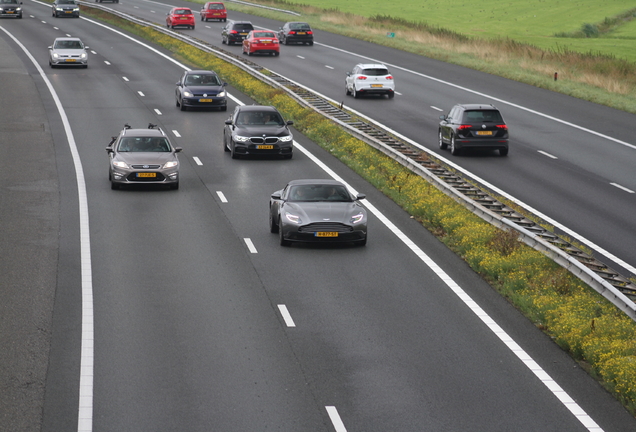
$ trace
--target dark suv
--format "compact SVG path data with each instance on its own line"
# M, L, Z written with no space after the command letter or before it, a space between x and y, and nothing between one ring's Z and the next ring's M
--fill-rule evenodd
M438 136L440 149L445 149L450 145L451 155L459 155L464 148L497 149L501 156L506 156L508 152L508 143L509 137L508 128L499 110L491 104L458 104L453 107L447 115L440 116Z
M236 21L230 20L223 28L221 33L222 37L222 43L225 44L230 45L234 43L241 43L246 37L250 31L254 30L252 23L248 21Z

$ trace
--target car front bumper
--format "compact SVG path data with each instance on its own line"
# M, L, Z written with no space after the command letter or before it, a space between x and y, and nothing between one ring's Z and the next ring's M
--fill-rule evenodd
M22 12L21 10L19 11L0 11L0 17L7 17L22 18Z
M182 98L182 104L187 107L211 107L222 108L227 107L227 99L223 97L205 97L201 96L199 97L186 97Z
M127 184L171 184L178 183L179 179L179 171L171 169L163 170L133 170L111 169L110 176L110 180L114 183L126 185Z
M265 144L258 144L235 142L234 145L234 150L237 155L269 155L290 156L293 152L293 146L291 142L287 143L280 143L271 145Z
M62 58L58 59L52 59L50 60L50 64L56 66L87 66L88 62L88 58L84 59L71 59Z
M282 234L285 240L296 242L325 243L338 243L357 242L365 240L367 236L367 228L366 224L353 226L348 226L342 225L340 228L326 231L314 231L306 226L283 223L279 229L282 229ZM328 236L320 233L335 233L338 235L330 234Z

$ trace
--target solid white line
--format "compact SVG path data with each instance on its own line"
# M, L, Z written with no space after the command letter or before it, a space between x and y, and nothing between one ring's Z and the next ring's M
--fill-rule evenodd
M250 238L244 238L244 240L248 248L251 253L258 253L253 243Z
M216 191L216 192L218 196L221 201L221 202L226 203L228 202L227 198L225 196L222 191Z
M599 432L603 431L584 410L573 401L570 397L490 316L433 260L422 250L402 231L372 204L365 199L360 202L372 213L390 230L417 256L437 275L439 279L447 285L459 298L468 307L543 383L589 431ZM336 173L301 145L294 141L294 146L302 152L334 179L346 185L355 196L358 192L347 183Z
M281 314L288 328L289 327L295 327L295 324L285 304L279 304L278 307Z
M177 130L172 130L172 131L175 136L180 138L181 136Z
M335 406L327 406L325 407L331 420L336 431L337 432L346 432L346 429L341 419Z
M194 155L193 159L197 165L202 166L203 164L199 158L195 156Z
M538 150L538 153L542 154L553 159L557 159L559 158L555 156L544 151L540 150Z
M61 102L51 83L38 63L24 45L2 27L0 27L24 52L35 66L47 87L54 101L62 121L75 168L75 173L78 190L79 214L81 289L82 315L81 324L81 344L78 417L78 432L92 432L93 404L94 349L94 326L93 303L92 269L90 247L90 235L86 185L81 161L68 118Z
M634 191L627 188L616 183L610 183L611 185L616 187L620 189L629 193L635 193Z

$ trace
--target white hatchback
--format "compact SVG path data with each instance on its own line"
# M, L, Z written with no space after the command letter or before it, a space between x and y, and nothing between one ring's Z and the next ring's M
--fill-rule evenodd
M393 77L389 72L387 67L382 64L361 64L356 65L351 72L348 72L345 81L345 90L347 95L353 95L354 98L369 94L387 95L390 99L394 97L395 91L395 85Z

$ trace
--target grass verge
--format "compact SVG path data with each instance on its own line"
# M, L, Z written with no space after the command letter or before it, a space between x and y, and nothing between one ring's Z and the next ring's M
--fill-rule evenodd
M395 161L348 134L335 124L322 116L300 105L283 91L268 86L237 67L223 61L218 58L147 27L138 26L103 12L92 10L86 13L138 35L170 50L178 57L199 68L215 70L224 80L259 103L276 106L286 118L293 120L298 130L341 160L357 173L415 217L441 241L463 258L470 266L575 359L583 364L632 414L636 414L636 323L593 290L542 254L518 241L516 233L497 229L473 214L420 177L407 170Z

